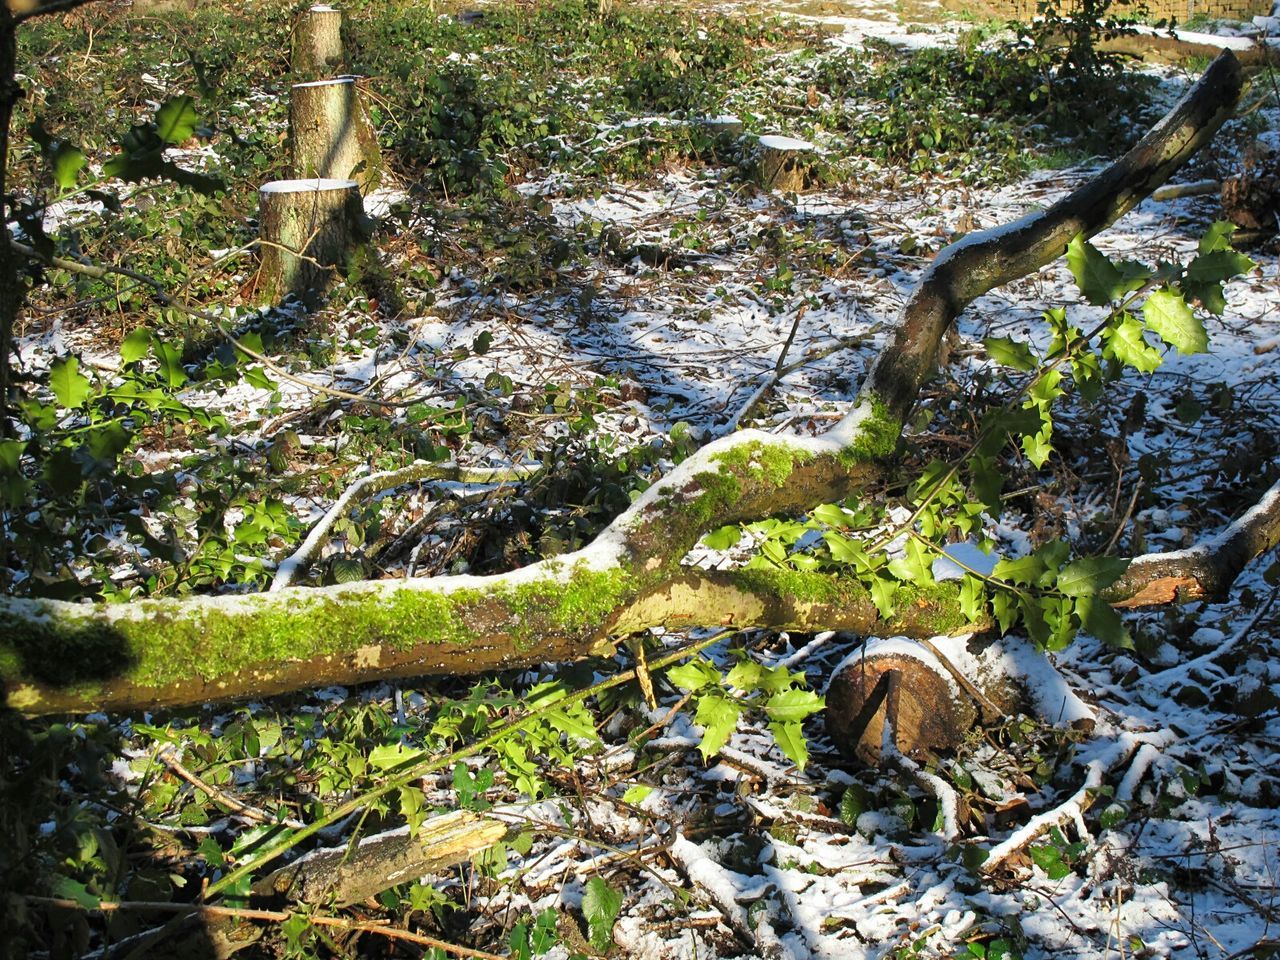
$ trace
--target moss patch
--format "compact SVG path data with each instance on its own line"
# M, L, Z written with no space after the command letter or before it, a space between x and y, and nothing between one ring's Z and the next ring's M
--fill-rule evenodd
M746 477L754 479L764 479L776 488L783 486L790 476L796 465L812 458L812 453L780 444L766 444L756 441L736 446L715 457L716 461Z
M852 445L840 452L841 462L850 465L857 463L872 462L890 457L895 452L902 430L902 423L891 415L886 404L878 399L872 399L871 415L859 424L857 434Z

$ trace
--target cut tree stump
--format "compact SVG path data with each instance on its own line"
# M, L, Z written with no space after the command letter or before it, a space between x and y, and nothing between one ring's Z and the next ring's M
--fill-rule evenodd
M297 76L322 77L332 74L344 61L344 51L341 36L342 15L340 11L328 5L318 4L304 11L294 27L291 61L292 72Z
M798 192L806 188L810 168L816 153L816 147L807 141L783 136L768 135L759 139L755 176L757 183L764 189L779 192Z
M292 294L308 304L314 304L327 288L337 267L344 262L352 247L362 214L358 184L353 180L313 178L270 182L260 187L259 226L261 242L259 300L277 303Z
M293 175L298 178L324 178L356 181L362 194L366 194L378 185L382 177L383 166L375 134L362 103L356 77L343 77L292 85L289 116Z

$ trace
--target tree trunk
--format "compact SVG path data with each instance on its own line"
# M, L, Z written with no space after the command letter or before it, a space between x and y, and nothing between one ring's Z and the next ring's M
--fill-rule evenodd
M856 580L780 568L707 573L681 566L681 559L706 531L724 524L806 509L868 491L885 479L903 424L925 379L938 366L937 346L950 322L975 296L1059 257L1074 234L1100 231L1145 197L1197 149L1232 112L1241 90L1240 68L1229 52L1218 59L1171 113L1121 160L1057 204L1009 226L971 235L938 255L905 308L900 331L876 363L847 417L821 437L798 437L743 431L710 443L649 489L588 547L502 575L370 582L312 589L290 588L267 594L156 600L98 606L0 597L0 674L9 706L33 713L145 708L269 694L310 686L410 675L473 673L611 653L613 639L654 625L842 629L866 635L928 637L989 627L961 615L957 582L900 586L896 616L883 620L863 585ZM1138 559L1105 599L1116 604L1135 601L1156 581L1212 592L1223 587L1217 569L1280 538L1280 492L1200 551Z
M294 28L291 64L294 76L313 78L330 76L340 68L344 60L344 50L341 35L342 15L340 11L328 5L318 4L305 11L298 20Z
M262 302L278 303L291 294L310 305L316 302L331 282L335 268L341 266L351 250L361 216L361 201L357 183L352 180L314 178L308 179L273 181L260 188L259 225L261 244L261 261L258 294Z
M292 170L295 178L319 178L357 181L361 194L366 194L376 187L382 179L383 167L376 136L362 103L356 78L345 77L292 85L289 122L292 148Z

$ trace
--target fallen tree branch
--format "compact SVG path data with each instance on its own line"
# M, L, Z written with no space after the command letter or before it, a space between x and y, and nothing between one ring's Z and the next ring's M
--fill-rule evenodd
M248 804L208 783L187 769L180 761L171 745L167 745L158 753L157 758L173 773L210 797L212 800L235 814L257 823L270 825L279 822L291 828L301 828L304 824L294 819L287 819L279 821L273 816Z
M1218 59L1165 119L1117 163L1058 203L1006 227L972 234L940 253L907 303L895 338L873 367L852 409L835 427L819 437L781 436L746 430L709 443L657 483L582 550L501 575L380 581L250 595L145 600L124 605L99 606L0 597L0 673L8 706L31 713L144 708L270 694L311 686L412 675L473 673L611 653L615 637L656 625L840 629L921 636L972 629L960 612L955 583L918 588L893 619L882 619L861 584L822 574L783 570L695 573L681 566L682 558L707 530L726 524L800 510L876 489L888 474L901 430L925 380L936 370L941 336L958 313L977 296L1057 258L1075 234L1092 235L1129 210L1191 155L1233 111L1242 84L1239 66L1229 52Z
M535 475L540 468L519 466L500 468L465 467L452 463L430 463L419 461L398 470L373 473L360 478L348 487L321 520L316 523L300 547L279 565L269 589L275 591L288 587L299 574L306 572L330 537L335 524L349 512L353 503L404 484L424 480L446 480L463 483L515 483Z

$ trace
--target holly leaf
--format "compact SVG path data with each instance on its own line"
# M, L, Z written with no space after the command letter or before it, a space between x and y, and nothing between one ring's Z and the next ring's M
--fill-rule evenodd
M1225 309L1225 297L1223 293L1223 282L1253 269L1257 264L1249 257L1230 249L1218 249L1200 255L1189 265L1181 284L1183 291L1188 295L1198 300L1205 309L1220 317Z
M1136 318L1127 313L1122 313L1117 321L1102 332L1103 356L1129 366L1143 373L1149 373L1158 368L1163 361L1160 351L1147 343L1144 336L1145 328Z
M1208 346L1207 334L1201 322L1193 313L1181 293L1167 288L1154 292L1143 305L1142 312L1147 326L1155 332L1167 343L1184 355L1205 352Z
M652 786L643 784L637 784L628 788L623 794L621 798L622 802L633 805L639 804L651 794L654 788Z
M989 357L995 362L1024 372L1028 372L1037 368L1038 361L1031 349L1026 343L1005 337L983 339L983 343Z
M737 702L730 700L717 691L712 691L699 698L694 720L704 731L699 750L705 761L718 752L726 743L731 733L735 730L743 709Z
M896 590L895 582L885 577L877 576L870 581L869 588L873 602L882 618L888 620L893 616L895 609L894 597Z
M619 914L623 900L622 893L609 886L603 879L597 876L587 882L582 902L582 911L588 923L591 945L599 951L605 951L613 943L612 928Z
M84 154L79 148L66 144L62 144L52 153L50 168L54 181L63 191L72 189L75 185L79 171L86 165L87 159Z
M427 751L420 749L408 747L401 743L377 745L370 751L368 759L370 766L383 771L390 770L420 759L427 755Z
M174 346L162 340L156 339L153 343L153 349L159 365L159 372L170 388L180 388L187 380L187 374L181 362L181 352Z
M986 592L984 582L973 575L967 574L962 579L959 598L961 612L968 621L975 621L981 618L985 611L986 603Z
M742 530L738 525L725 525L704 536L703 541L704 545L713 550L728 550L737 544L741 538Z
M1217 251L1231 249L1231 238L1237 227L1232 223L1225 221L1216 221L1208 229L1202 237L1198 245L1198 252L1202 255Z
M799 689L789 689L774 694L765 704L765 711L771 720L781 723L798 722L825 707L825 701L823 697L809 690Z
M151 333L146 327L139 327L134 330L121 342L120 353L122 363L126 365L142 359L147 355L151 342Z
M74 356L68 356L54 361L50 368L49 385L61 407L72 409L80 407L91 393L91 384L88 378L79 372L79 359Z
M1114 557L1095 557L1076 560L1063 567L1059 574L1056 586L1059 591L1068 596L1078 597L1096 594L1118 580L1130 563L1129 559Z
M1119 614L1105 601L1093 596L1077 597L1075 610L1084 630L1111 647L1119 649L1132 649L1134 645L1132 638Z
M807 763L809 755L806 742L800 722L771 722L768 726L779 748L787 758L794 762L799 769L803 770Z
M1098 306L1105 306L1124 294L1139 287L1145 281L1145 277L1140 279L1118 268L1103 254L1079 233L1068 245L1066 256L1068 266L1086 300Z
M191 95L183 95L166 101L157 112L155 121L157 134L166 144L180 144L193 136L198 118Z
M713 664L702 657L696 659L667 671L667 677L680 688L690 692L695 692L710 684L717 684L720 680L720 674Z

